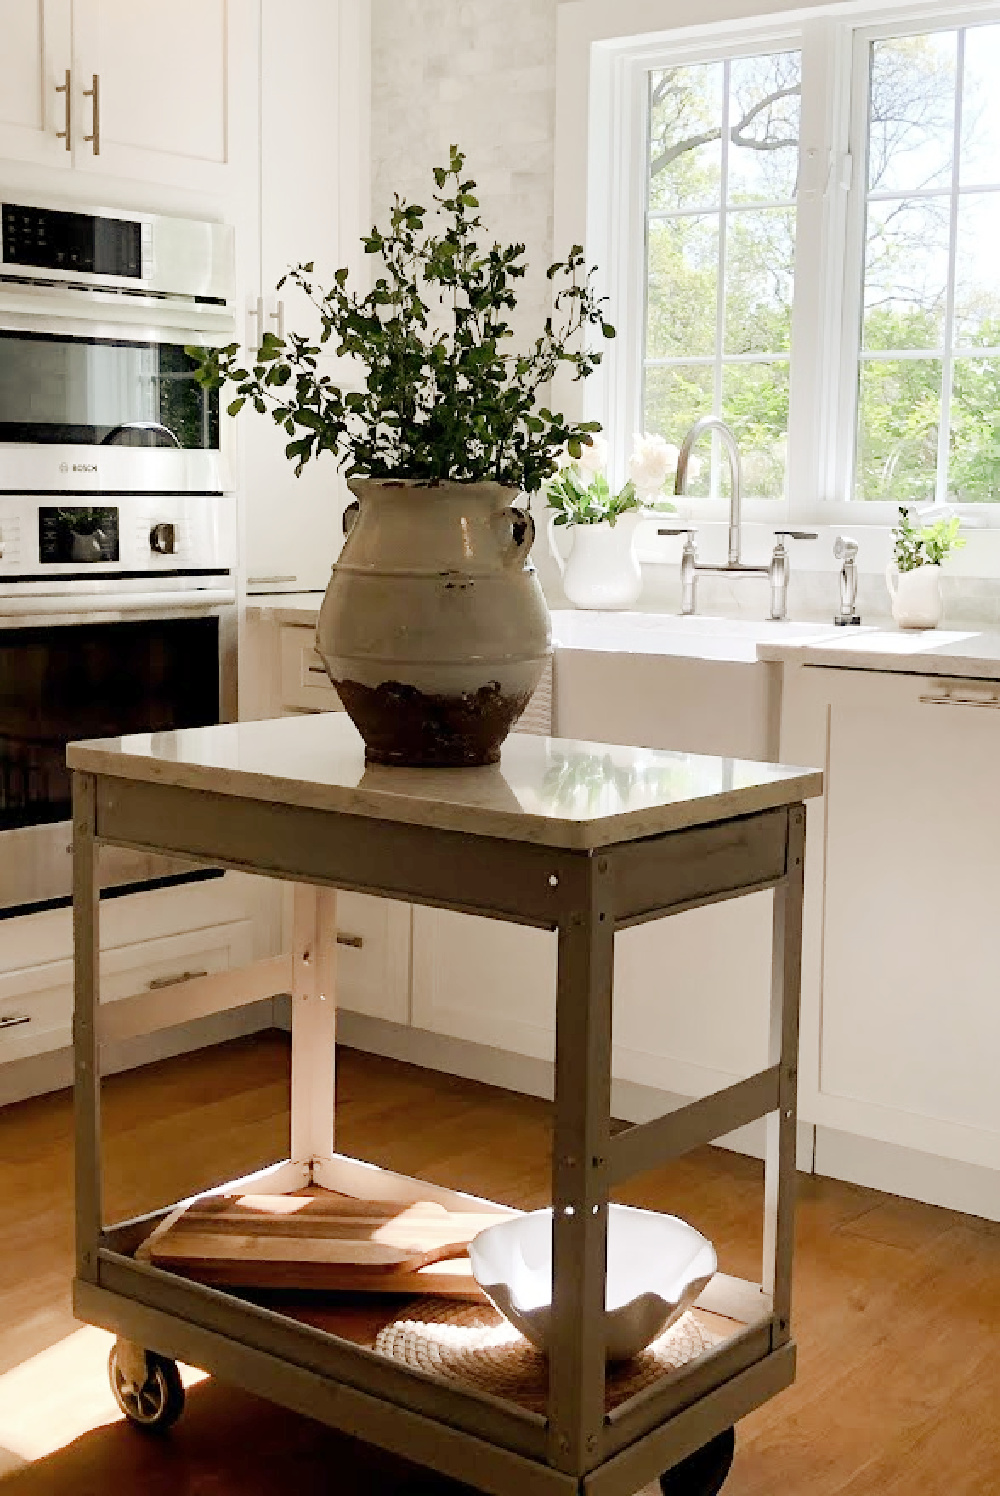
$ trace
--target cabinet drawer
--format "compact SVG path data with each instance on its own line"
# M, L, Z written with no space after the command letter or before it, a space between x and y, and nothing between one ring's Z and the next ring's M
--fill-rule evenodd
M166 997L173 979L218 972L249 963L252 958L252 921L243 920L109 949L101 952L101 999L105 1003L163 986ZM64 959L0 973L0 1064L63 1047L70 1043L73 1000L73 959Z
M295 625L282 625L280 632L280 655L279 676L281 709L321 711L342 710L341 704L315 648L315 630L311 627Z

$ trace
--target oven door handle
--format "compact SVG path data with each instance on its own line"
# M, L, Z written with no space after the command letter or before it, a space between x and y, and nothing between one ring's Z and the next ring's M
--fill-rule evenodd
M234 588L194 588L174 591L135 592L116 594L79 591L73 594L25 594L19 589L17 596L0 596L0 619L17 619L27 615L74 615L88 619L107 614L117 615L139 613L158 615L178 611L207 611L235 604L236 597Z

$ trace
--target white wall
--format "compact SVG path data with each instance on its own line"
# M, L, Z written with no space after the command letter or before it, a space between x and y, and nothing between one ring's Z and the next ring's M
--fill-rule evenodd
M373 0L372 13L372 204L375 221L386 222L394 193L427 206L433 186L431 167L446 163L452 143L466 152L468 173L477 181L484 227L501 243L525 242L530 273L521 290L514 325L517 339L537 337L550 305L544 270L552 260L553 171L557 0Z

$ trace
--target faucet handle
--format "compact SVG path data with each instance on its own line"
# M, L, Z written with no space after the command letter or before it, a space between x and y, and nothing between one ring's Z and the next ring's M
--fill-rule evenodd
M773 532L776 537L784 536L794 540L815 540L819 538L818 532L814 532L791 529L777 529Z

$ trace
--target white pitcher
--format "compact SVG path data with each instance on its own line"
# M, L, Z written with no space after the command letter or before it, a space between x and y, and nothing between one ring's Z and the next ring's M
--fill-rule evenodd
M630 510L619 517L613 526L608 522L567 526L571 543L568 555L565 559L556 542L556 515L549 516L548 541L551 552L559 568L563 589L569 601L579 608L610 609L625 609L633 606L641 593L642 577L634 546L637 525L642 516L635 510Z
M944 611L940 583L941 569L938 564L926 564L902 573L894 562L886 567L886 582L890 595L892 617L901 629L932 629L940 623Z

